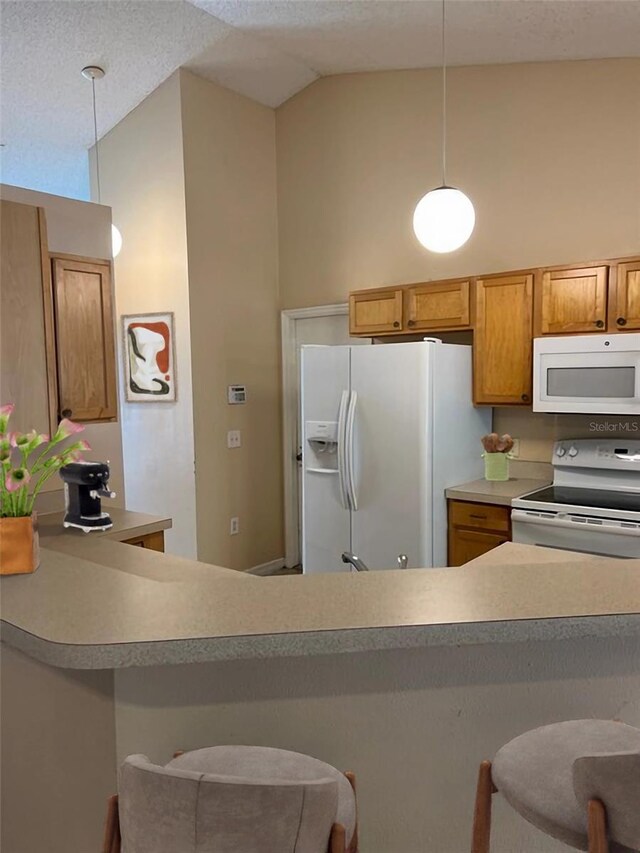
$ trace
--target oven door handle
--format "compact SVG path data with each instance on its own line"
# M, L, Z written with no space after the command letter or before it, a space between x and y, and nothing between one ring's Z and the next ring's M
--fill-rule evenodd
M544 516L534 515L522 510L513 509L511 514L512 522L517 522L557 527L574 530L583 529L592 532L605 532L608 534L623 535L640 537L640 526L633 528L625 528L614 525L607 525L606 520L601 524L590 524L587 522L576 522L554 515Z

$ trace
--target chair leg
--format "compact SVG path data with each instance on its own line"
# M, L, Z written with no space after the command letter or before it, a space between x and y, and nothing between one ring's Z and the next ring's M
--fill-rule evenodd
M609 848L606 829L606 811L602 802L598 800L590 800L588 804L588 849L589 853L609 853Z
M351 785L356 803L356 822L352 838L348 849L348 853L358 853L358 848L359 844L358 839L358 814L357 803L356 780L355 773L348 771L343 773Z
M342 824L334 823L331 832L329 846L329 853L346 853L346 833L345 828Z
M490 849L491 817L491 797L497 790L493 784L491 776L491 762L483 761L480 766L478 776L475 804L473 826L471 853L489 853Z
M121 840L119 820L118 801L118 796L114 795L108 799L107 808L107 814L105 824L105 828L102 853L120 853L121 849Z

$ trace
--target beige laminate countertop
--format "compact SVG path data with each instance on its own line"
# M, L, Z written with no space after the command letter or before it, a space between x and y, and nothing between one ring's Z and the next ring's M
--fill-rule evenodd
M507 481L500 482L481 479L457 486L445 489L446 498L453 500L469 501L510 506L513 499L550 485L550 480L546 480L522 478L511 478Z
M485 557L459 568L328 574L260 578L115 542L106 537L44 536L41 566L34 574L1 578L2 639L43 662L59 667L99 669L157 664L171 664L230 659L321 654L436 645L450 645L640 633L640 559L624 561L595 558L508 543Z
M120 541L132 539L152 533L166 530L172 528L172 519L168 517L159 517L112 507L105 505L104 509L109 515L112 521L112 527L105 530L95 530L87 534L76 528L63 528L64 512L43 514L39 516L38 521L39 534L43 538L51 539L61 537L87 541L86 536L92 539L105 538Z

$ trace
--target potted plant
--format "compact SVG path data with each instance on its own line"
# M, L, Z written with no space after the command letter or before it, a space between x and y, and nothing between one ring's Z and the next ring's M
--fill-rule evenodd
M14 408L14 404L0 405L0 574L16 574L33 572L39 565L39 550L36 513L34 509L35 500L45 483L67 463L80 460L82 452L91 449L86 441L78 440L62 449L52 452L68 438L84 430L83 426L74 423L67 419L61 421L53 438L33 430L27 433L8 432L8 424Z

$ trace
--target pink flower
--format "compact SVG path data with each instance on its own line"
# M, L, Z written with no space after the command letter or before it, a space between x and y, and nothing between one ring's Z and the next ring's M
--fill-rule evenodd
M9 419L14 410L15 406L14 404L7 404L0 406L0 437L5 435Z
M75 434L82 432L85 428L83 425L77 424L66 418L65 418L59 423L57 431L53 438L53 442L59 442Z
M5 487L10 492L15 492L28 483L30 479L30 475L26 468L15 468L17 469L12 469L7 472L5 480Z
M35 431L23 434L15 431L9 434L9 439L11 446L16 448L25 449L36 436L37 435Z

